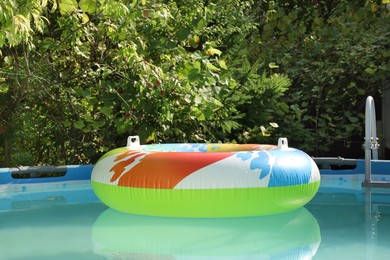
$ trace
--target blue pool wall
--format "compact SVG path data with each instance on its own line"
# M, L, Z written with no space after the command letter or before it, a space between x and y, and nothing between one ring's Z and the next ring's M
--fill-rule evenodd
M62 172L65 174L62 176L54 177L32 178L14 178L13 175L29 171L28 167L23 169L19 171L18 168L0 168L0 185L5 184L18 184L41 183L70 181L81 180L90 180L91 176L93 165L69 165L65 166L53 167L46 168L48 167L42 167L42 169L47 169L41 172ZM31 169L36 169L36 171L39 171L39 167L31 167Z
M94 165L68 165L66 166L60 166L56 167L52 166L41 168L47 169L41 172L51 172L50 168L54 172L63 172L64 176L36 178L20 178L12 177L21 173L26 172L30 169L34 169L39 172L40 167L24 167L23 169L13 168L0 168L0 185L5 184L19 184L40 183L57 182L81 180L90 180L92 171ZM356 160L353 160L354 164L347 169L334 167L322 168L320 166L320 174L325 177L341 175L341 176L364 175L365 169L365 162L361 158ZM382 181L390 181L390 160L372 160L372 170L373 178Z

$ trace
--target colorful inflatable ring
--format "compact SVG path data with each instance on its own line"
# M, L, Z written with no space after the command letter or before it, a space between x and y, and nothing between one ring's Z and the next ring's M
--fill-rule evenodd
M99 199L108 206L119 211L133 214L172 217L209 218L256 216L275 214L289 211L303 206L313 198L319 188L320 176L318 168L312 159L306 154L300 150L288 147L286 138L280 138L278 146L251 144L163 144L139 145L139 137L129 137L128 146L113 150L103 155L94 167L91 178L92 186Z

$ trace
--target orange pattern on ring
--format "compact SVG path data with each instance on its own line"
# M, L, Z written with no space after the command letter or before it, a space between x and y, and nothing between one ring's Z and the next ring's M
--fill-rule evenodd
M118 161L127 157L130 156L130 158L119 162L114 165L110 170L110 172L114 171L114 175L111 177L110 182L113 182L117 180L125 170L125 167L133 163L135 160L137 158L144 154L145 153L140 153L136 151L127 151L119 155L115 158L114 162Z
M111 171L114 171L115 179L120 178L118 184L120 186L147 188L172 189L183 179L192 173L206 166L235 154L231 152L215 153L201 153L185 152L183 153L167 152L139 153L135 156L132 150L131 152L127 152L127 155L122 154L117 157L123 159L127 156L131 156L130 159L119 162L112 167ZM131 164L136 159L133 157L138 157L142 155L146 155L140 161L129 170L122 175L125 170L125 167Z

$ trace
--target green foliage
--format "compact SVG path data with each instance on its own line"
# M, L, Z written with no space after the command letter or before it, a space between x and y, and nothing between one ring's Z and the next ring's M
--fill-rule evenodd
M286 104L285 108L276 112L280 133L289 136L291 143L315 155L320 155L327 151L334 142L340 140L348 142L352 136L362 136L363 118L363 109L365 98L369 95L380 96L383 83L389 76L390 69L389 58L390 21L389 10L374 1L269 1L262 18L265 23L260 36L263 51L258 55L269 62L273 62L279 66L278 71L289 76L293 83L291 87L281 101Z
M221 1L210 3L195 1L153 1L59 0L55 1L35 1L40 5L39 14L44 23L29 27L28 31L19 34L18 40L5 42L2 46L1 74L3 78L0 99L7 100L1 108L2 124L11 135L2 141L6 157L19 153L21 147L35 155L34 162L40 164L94 163L101 153L116 146L123 145L128 134L139 134L143 142L228 141L244 141L266 133L251 130L269 124L270 114L256 114L247 117L241 109L255 101L262 105L260 96L266 92L275 105L279 95L272 97L272 93L283 93L288 84L278 83L283 76L279 75L267 76L260 64L247 58L251 54L244 48L246 39L251 39L258 25L255 21L256 16L253 12L256 4L252 1ZM252 131L250 137L240 134L246 131ZM1 33L8 36L6 28L2 28ZM20 6L12 6L13 10L21 10ZM26 17L30 17L28 13L22 13ZM248 118L250 126L245 126ZM11 164L9 159L3 163Z
M5 0L0 3L0 48L6 45L12 46L16 46L22 42L32 44L31 42L34 31L41 32L49 21L42 15L43 10L48 7L48 0L41 0L19 1Z
M376 2L319 1L238 1L177 1L50 0L6 1L0 3L0 140L3 165L23 163L46 164L67 164L94 163L102 153L115 147L124 145L128 134L139 134L143 142L196 142L200 141L227 142L275 142L278 136L286 135L292 144L309 152L323 153L335 139L343 139L360 132L362 115L354 112L368 94L380 92L380 86L389 76L389 12ZM22 154L28 150L32 156L28 158Z

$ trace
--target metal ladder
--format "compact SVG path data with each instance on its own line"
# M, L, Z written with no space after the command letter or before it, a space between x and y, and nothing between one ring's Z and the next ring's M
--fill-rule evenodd
M385 188L386 187L390 188L390 182L373 181L371 178L371 160L378 160L378 151L379 145L377 136L376 125L376 116L375 105L373 97L368 96L366 100L365 111L365 141L364 145L365 153L365 178L362 184L363 187L381 187Z

